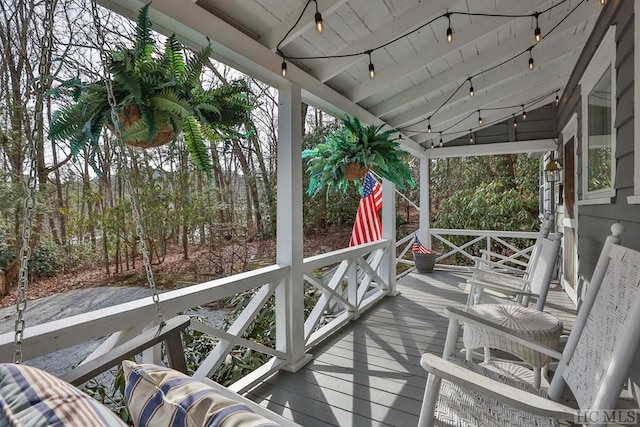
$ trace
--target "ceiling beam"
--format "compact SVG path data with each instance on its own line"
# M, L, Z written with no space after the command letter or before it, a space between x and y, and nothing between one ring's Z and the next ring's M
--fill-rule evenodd
M516 52L522 52L531 45L531 39L521 37L519 38L511 38L504 42L497 48L491 49L469 59L463 63L453 67L425 81L383 101L367 109L380 118L413 101L420 96L424 96L453 81L459 80L461 82L467 79L470 74L474 74L495 64L505 59L505 52L511 56ZM537 47L533 51L536 62L541 64L546 60L538 57L539 53L545 55L545 48L561 43L564 48L560 50L565 53L583 45L588 37L589 31L565 36L560 35L546 39ZM556 29L558 33L578 25L568 19Z
M275 53L278 43L282 40L280 48L283 48L302 34L315 26L315 9L314 5L310 5L308 9L313 11L306 10L306 14L294 30L288 35L285 34L292 28L300 16L306 4L305 0L305 4L288 14L285 18L269 31L260 36L260 43ZM327 16L333 13L346 3L348 0L323 0L318 3L318 10L323 16L323 20L326 21Z
M396 18L389 21L369 34L363 40L350 44L347 48L335 54L340 55L346 55L360 53L375 48L412 31L432 19L444 13L450 4L450 0L432 0L419 3ZM321 81L325 82L334 77L362 59L363 55L354 57L336 58L327 60L310 70L310 73Z
M483 108L489 104L501 101L502 98L519 91L524 86L533 86L549 78L549 72L553 75L563 74L571 71L579 54L579 49L574 50L560 57L549 55L548 61L536 66L535 70L529 71L526 67L526 60L518 61L492 71L483 78L479 75L474 81L476 92L475 97L470 97L468 87L461 88L445 107L439 111L431 120L432 127L444 121L452 121L468 112ZM419 129L412 125L416 120L428 117L452 94L448 93L422 106L410 109L399 115L387 120L390 126L397 128L410 126L414 129ZM425 120L424 128L428 127Z
M456 32L453 44L445 43L438 43L424 51L414 54L410 57L402 59L401 66L394 64L376 72L376 78L367 80L345 91L345 96L355 102L359 102L374 94L401 79L425 67L431 62L443 57L455 50L477 42L477 40L502 28L507 30L513 21L511 20L497 27L494 19L487 19L472 25L467 25ZM600 11L600 6L592 2L584 2L567 20L571 19L574 25L587 19ZM546 2L543 1L512 2L513 11L509 12L516 14L523 14L532 13ZM554 25L566 15L557 13L548 21L548 25ZM529 38L529 45L532 45L531 32L522 32L520 37Z
M506 142L480 144L450 147L439 147L425 150L425 156L430 159L460 157L468 157L488 155L497 155L521 153L530 153L552 151L557 148L556 141L552 139L542 139L540 140L535 140L512 142L504 143Z

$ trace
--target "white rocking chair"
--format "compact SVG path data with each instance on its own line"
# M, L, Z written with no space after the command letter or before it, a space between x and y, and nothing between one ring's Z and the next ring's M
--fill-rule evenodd
M610 236L605 244L582 307L563 353L559 353L508 329L468 315L461 310L449 309L451 319L443 358L428 354L422 355L421 364L429 373L419 422L419 426L502 426L558 426L558 418L579 422L582 412L557 402L566 385L570 388L581 411L601 411L616 408L618 399L640 345L640 331L637 326L640 322L640 252L610 243L614 238ZM474 323L497 335L504 337L560 361L547 394L538 390L469 362L448 357L453 353L459 322Z
M519 277L490 270L472 268L473 275L467 282L470 286L467 306L483 303L486 296L491 300L487 302L512 303L520 303L526 306L530 298L537 299L536 309L542 310L545 304L548 291L555 267L561 243L561 234L557 233L553 240L541 237L535 267L529 271L527 277ZM485 290L492 291L491 296L485 294Z
M529 272L534 269L537 261L543 239L549 237L553 223L550 214L546 214L542 222L534 245L529 256L528 260L521 260L525 255L518 256L523 252L518 252L509 256L487 250L481 250L481 257L474 257L475 264L475 268L500 272L526 278Z

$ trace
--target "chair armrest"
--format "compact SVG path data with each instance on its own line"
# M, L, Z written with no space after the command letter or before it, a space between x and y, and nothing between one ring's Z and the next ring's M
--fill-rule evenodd
M493 269L500 270L500 274L518 274L522 275L528 273L525 270L508 265L489 260L479 257L473 257L475 264L474 268L480 268L481 264L491 268L487 270L490 271Z
M503 261L518 265L525 268L528 266L528 262L523 261L500 254L486 250L480 250L481 254L488 256L486 257L497 258L503 260Z
M448 306L444 310L444 315L450 319L455 319L462 323L473 324L482 328L493 334L498 335L519 344L527 347L533 350L546 355L556 360L561 360L562 354L558 351L547 347L535 341L532 341L531 337L525 336L509 328L493 323L482 318L457 308Z
M509 294L515 296L527 296L533 298L539 298L538 294L513 288L499 284L486 282L479 280L472 279L468 279L466 283L485 289L490 289L502 293Z
M507 282L511 285L523 288L527 285L527 280L523 278L508 274L500 273L496 271L481 269L472 267L468 269L472 274L472 278L469 280L480 280L486 283L492 283L493 279L497 282ZM479 276L482 278L480 279L475 276Z
M508 385L471 371L432 354L426 353L421 356L421 366L430 373L438 377L455 383L469 389L495 399L508 405L538 415L569 420L575 420L578 414L577 410L549 399Z

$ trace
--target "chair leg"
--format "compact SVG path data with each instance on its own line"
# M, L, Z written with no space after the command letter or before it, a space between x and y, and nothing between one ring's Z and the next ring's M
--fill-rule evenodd
M428 376L424 395L419 418L418 427L432 427L434 424L434 418L436 403L439 392L441 379L430 373Z
M534 383L533 385L534 387L539 389L540 388L541 380L541 368L537 367L533 369L534 375Z
M442 357L446 358L450 356L454 353L460 329L460 323L455 319L450 319L448 327L447 334Z

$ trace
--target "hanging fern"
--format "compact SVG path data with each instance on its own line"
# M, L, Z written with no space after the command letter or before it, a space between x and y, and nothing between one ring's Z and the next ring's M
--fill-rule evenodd
M327 196L333 191L347 191L350 181L345 178L345 170L350 163L357 163L372 170L381 177L389 180L399 187L404 189L407 185L413 187L415 183L405 162L406 152L400 149L400 144L391 139L392 130L381 131L382 127L373 125L363 127L357 118L346 116L342 121L342 126L327 136L324 142L311 149L302 151L302 158L307 160L307 172L310 177L307 193L312 196L317 196L326 190Z
M242 137L244 132L251 127L250 114L254 106L251 100L249 87L243 80L216 88L204 89L200 86L201 74L211 55L212 49L210 45L197 52L188 53L173 34L168 38L163 49L156 49L149 18L149 3L140 10L132 48L122 47L111 53L108 68L111 74L111 81L121 122L126 122L125 112L135 111L139 117L135 123L121 123L119 127L124 143L142 147L154 146L154 140L166 137L167 131L173 132L174 139L183 131L190 155L195 165L210 176L212 167L208 154L207 142L215 143L215 139L204 136L210 135L216 138ZM78 155L88 148L88 153L96 153L103 126L114 129L104 80L81 85L77 80L70 80L51 90L50 94L64 97L74 94L70 104L54 114L49 129L50 138L67 141L73 155Z

